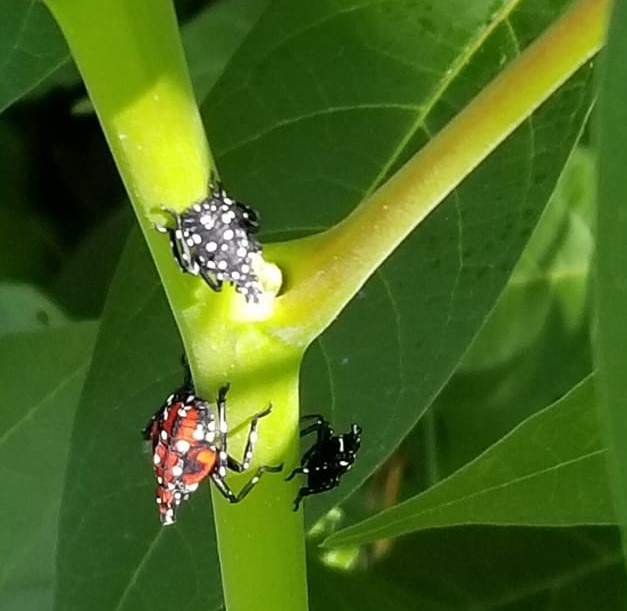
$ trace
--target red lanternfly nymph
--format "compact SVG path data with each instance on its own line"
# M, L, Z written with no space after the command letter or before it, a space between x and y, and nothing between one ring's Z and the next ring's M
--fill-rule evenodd
M254 235L259 230L259 215L254 209L229 197L221 183L209 183L209 196L180 213L168 208L162 209L172 217L173 226L156 225L156 230L168 234L175 261L183 272L202 277L209 287L215 291L220 291L224 282L230 282L239 293L243 294L247 301L258 302L261 291L258 278L253 269L253 257L262 251L261 245Z
M271 413L271 406L254 416L251 422L243 458L241 463L227 454L226 396L230 385L223 386L218 393L217 405L213 406L195 394L189 380L182 387L167 398L166 402L153 416L143 431L144 438L152 444L154 470L157 482L156 497L162 525L175 523L177 508L199 485L206 477L210 478L224 497L231 503L237 503L249 493L265 472L279 472L283 466L261 466L238 494L234 493L225 481L226 471L244 472L250 465L257 437L258 420Z

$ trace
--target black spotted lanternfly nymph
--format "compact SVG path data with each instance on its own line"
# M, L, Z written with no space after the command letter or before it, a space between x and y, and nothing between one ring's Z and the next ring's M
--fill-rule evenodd
M168 208L162 208L173 218L174 227L156 225L157 230L168 234L175 260L183 272L202 277L210 288L216 291L220 291L224 282L229 282L250 302L258 302L261 291L258 278L253 269L252 258L262 251L261 245L254 235L259 230L259 215L254 209L229 197L221 184L210 182L208 197L180 213Z

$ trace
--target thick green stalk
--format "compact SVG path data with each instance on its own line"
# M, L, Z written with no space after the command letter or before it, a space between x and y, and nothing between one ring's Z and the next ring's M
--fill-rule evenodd
M302 240L273 245L267 252L279 262L290 279L290 289L280 301L270 331L291 342L307 344L328 326L374 272L418 224L427 217L462 180L571 76L603 46L609 0L581 0L576 3L497 77L437 135L378 190L364 201L344 220L325 232Z
M272 400L275 411L260 423L261 440L255 463L295 465L298 454L298 368L302 351L286 348L282 342L265 336L257 322L271 316L280 278L271 278L272 288L261 306L249 306L227 288L221 297L212 294L200 280L181 274L174 263L165 237L153 230L162 204L181 210L205 196L211 165L209 150L190 83L171 0L46 0L63 31L77 63L161 277L188 354L196 387L202 396L213 397L219 385L230 380L229 421L238 433L230 441L229 452L239 455L248 419ZM213 496L225 597L229 611L265 611L276 608L299 611L307 609L303 515L290 510L298 483L284 484L282 475L268 474L242 506L226 506L221 497ZM229 480L237 491L246 476ZM263 279L275 269L262 265Z
M189 304L185 294L186 283L181 282L176 268L163 264L169 256L167 242L152 227L160 206L164 204L179 210L205 196L211 164L208 146L188 75L172 5L168 0L94 0L87 2L79 0L48 0L48 5L64 33L73 57L81 72L95 110L149 246L175 309Z

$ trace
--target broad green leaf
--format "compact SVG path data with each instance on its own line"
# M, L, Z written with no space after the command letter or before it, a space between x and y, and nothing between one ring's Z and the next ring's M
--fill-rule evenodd
M388 554L373 566L376 577L405 592L415 592L417 596L437 601L447 611L617 611L627 608L627 598L618 531L613 528L561 528L557 529L468 527L422 532L394 542ZM421 606L401 608L421 610Z
M593 249L591 221L594 199L594 155L589 149L577 148L573 153L539 222L509 280L492 314L460 366L460 371L466 373L506 364L538 340L544 330L551 310L555 308L567 333L586 325L588 320L588 278ZM519 325L511 323L520 319Z
M27 94L43 95L53 87L75 85L81 80L78 72L70 60L68 49L53 19L40 0L0 0L0 112ZM193 84L198 99L203 100L235 50L267 5L268 0L223 0L212 4L181 26L181 33Z
M260 209L266 230L282 237L320 229L338 220L458 112L503 66L547 26L568 3L521 2L471 2L381 4L351 0L328 0L295 7L289 0L278 0L270 5L207 98L202 110L220 172L232 194ZM399 248L311 351L303 376L303 412L325 412L340 430L357 421L364 429L363 447L355 468L338 489L308 502L313 520L364 481L409 431L452 374L505 284L552 190L590 108L590 68L585 68L552 98L444 202Z
M38 289L32 286L9 283L0 283L0 336L5 334L42 329L59 326L68 322L67 318L60 308L51 299Z
M191 611L217 609L221 601L221 591L212 523L208 487L203 486L180 511L180 521L166 529L160 525L154 498L154 478L151 461L140 433L150 417L182 380L181 347L161 286L141 237L134 231L119 265L104 312L93 358L73 431L59 527L58 569L55 608L64 611L89 608L95 611L135 611L173 608Z
M598 383L601 412L608 441L610 473L620 524L627 524L627 396L625 392L625 382L627 374L627 356L625 350L627 343L627 255L627 194L625 190L625 169L627 162L627 66L624 59L627 48L627 2L618 0L614 5L601 81L598 127L599 174L596 265L598 334L595 348L599 369Z
M595 189L594 156L588 148L578 148L574 152L545 211L493 311L454 375L420 424L410 443L415 449L417 465L425 465L427 485L449 475L491 445L527 417L556 400L592 371L590 340L590 288L589 275L593 244L591 222L594 211Z
M59 31L43 4L37 0L0 0L0 112L29 91L68 60L67 48Z
M615 520L605 474L605 448L601 440L592 381L589 377L558 402L531 417L476 459L450 477L421 494L362 522L338 532L327 539L327 545L351 545L405 534L424 529L473 524L542 526L611 525Z
M54 580L57 525L68 447L74 416L91 353L97 328L94 323L78 323L35 332L18 333L0 338L0 378L2 382L2 426L0 430L0 476L5 492L2 498L2 520L0 524L0 547L3 551L3 559L0 565L0 608L9 611L51 610Z
M211 4L196 17L183 26L181 33L196 98L200 101L204 100L223 71L228 61L268 4L268 0L222 0Z

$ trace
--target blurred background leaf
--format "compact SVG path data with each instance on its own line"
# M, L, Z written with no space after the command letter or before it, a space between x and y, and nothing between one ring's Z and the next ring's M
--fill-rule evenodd
M10 283L0 283L0 336L9 333L14 333L59 326L68 322L66 315L62 312L58 305L37 288L32 286Z
M61 34L42 3L37 0L27 0L16 2L9 0L0 0L0 112L14 101L18 99L51 74L68 59L68 51Z
M625 181L625 165L627 161L627 107L624 101L627 94L627 67L625 63L627 48L627 2L616 2L614 6L600 85L600 117L597 123L599 158L597 237L598 255L596 259L597 335L596 356L599 369L598 386L601 416L604 423L608 446L608 463L619 522L623 529L623 542L627 543L627 431L627 396L625 392L625 382L627 374L627 359L625 349L627 345L627 277L627 225Z
M83 382L90 358L97 327L93 322L58 326L54 329L0 336L0 377L3 381L2 424L0 431L0 476L5 487L2 503L2 526L0 530L0 546L4 551L0 571L0 608L9 611L52 610L57 536L57 523L71 430Z

